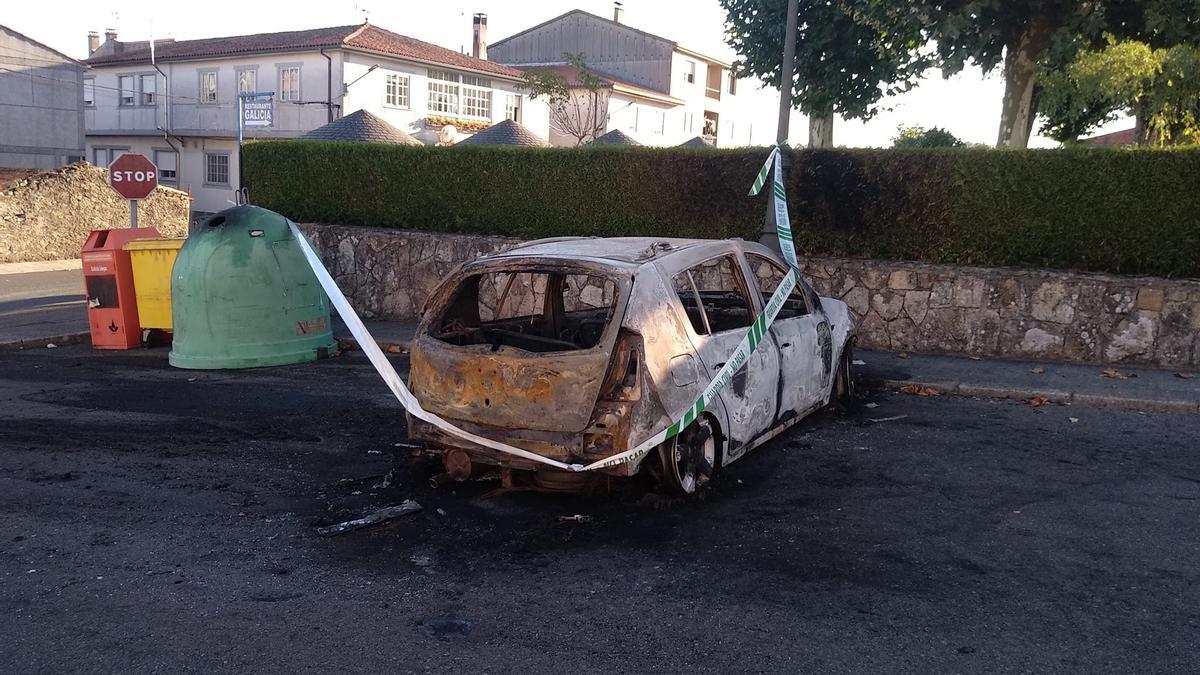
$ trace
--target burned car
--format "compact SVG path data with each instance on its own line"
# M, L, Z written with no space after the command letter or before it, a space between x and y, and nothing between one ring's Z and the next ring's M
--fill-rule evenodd
M467 432L567 463L590 463L625 451L667 426L694 402L732 354L789 270L768 247L743 241L640 238L561 238L536 241L468 263L446 279L430 298L412 344L409 386L424 408ZM761 343L720 394L686 430L647 455L594 472L568 472L466 441L409 414L410 436L443 457L448 476L461 480L488 467L499 467L506 482L525 479L542 488L578 489L599 475L630 476L644 470L676 492L693 493L719 470L817 409L851 395L852 318L843 302L819 296L803 281L789 295Z

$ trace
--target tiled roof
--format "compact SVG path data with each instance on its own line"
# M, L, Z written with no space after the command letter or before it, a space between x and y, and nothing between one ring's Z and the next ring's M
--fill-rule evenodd
M1120 145L1134 145L1138 143L1138 136L1136 127L1130 129L1113 132L1080 140L1083 144L1103 146Z
M594 139L590 144L611 145L628 145L637 146L642 144L637 141L618 129L614 129Z
M525 146L530 147L549 147L550 143L539 137L531 131L512 120L506 119L461 141L457 145L471 144Z
M423 145L419 140L397 128L380 118L365 110L360 110L301 135L302 139L413 145Z
M702 136L696 136L681 144L677 147L686 148L711 148L715 147L715 144Z
M405 36L368 24L191 40L169 40L155 43L156 60L167 61L219 57L268 52L307 51L325 48L356 48L433 64L511 77L522 77L521 71L511 67L479 59L426 42ZM85 62L93 66L140 62L148 62L151 56L147 41L107 43Z

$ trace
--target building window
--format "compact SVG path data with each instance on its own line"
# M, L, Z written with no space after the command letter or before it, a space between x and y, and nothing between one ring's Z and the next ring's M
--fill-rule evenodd
M156 76L152 74L140 76L141 105L151 106L157 104L156 93Z
M690 84L694 84L696 80L696 72L697 64L693 61L687 61L686 64L687 68L685 75L686 82Z
M665 133L665 111L659 110L651 110L650 125L649 131L653 134L658 135Z
M254 69L243 69L237 71L238 79L238 90L239 94L252 93L257 91L257 71Z
M154 152L154 162L158 170L159 180L161 183L173 186L178 186L178 181L177 171L178 165L178 156L176 152L171 150L156 150Z
M491 83L489 79L466 75L462 75L462 115L469 117L491 119L491 104L492 98Z
M439 70L430 70L428 74L429 79L428 86L429 97L428 106L429 113L458 114L459 100L459 87L457 74Z
M229 172L229 165L230 155L226 153L205 153L205 184L215 186L228 187L230 183Z
M217 101L217 81L217 71L213 70L211 71L201 71L199 74L199 102L203 104L215 104Z
M129 147L110 147L102 146L100 147L93 147L93 164L98 167L106 168L119 156L129 151Z
M135 84L133 75L124 75L118 77L119 103L122 106L133 106L135 103Z
M280 80L278 96L279 100L285 102L296 102L300 100L300 66L289 66L280 69Z
M728 93L731 95L736 95L737 89L737 79L734 73L731 70L728 74Z
M521 95L517 94L506 94L505 103L505 118L519 123L521 120Z
M386 78L385 105L392 107L408 109L410 106L410 97L409 93L410 83L410 79L408 75L388 74Z
M90 107L95 105L95 78L89 78L91 77L83 79L83 104Z

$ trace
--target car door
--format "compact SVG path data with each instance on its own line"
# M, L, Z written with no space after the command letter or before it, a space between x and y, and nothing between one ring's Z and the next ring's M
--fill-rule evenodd
M795 415L803 415L824 402L831 365L824 355L831 343L829 327L818 307L813 307L813 296L808 293L806 285L802 280L791 292L769 330L778 345L780 354L780 389L779 422L785 421ZM768 301L787 273L781 264L762 255L747 253L746 257L764 304Z
M672 279L674 289L688 318L689 337L707 373L706 381L711 380L730 358L758 314L758 303L752 299L740 264L734 254L724 254L710 259L679 272ZM725 462L731 461L743 455L750 442L772 427L777 411L777 392L779 384L779 353L771 341L765 339L719 395L727 412L729 428L724 430L730 440L726 448Z

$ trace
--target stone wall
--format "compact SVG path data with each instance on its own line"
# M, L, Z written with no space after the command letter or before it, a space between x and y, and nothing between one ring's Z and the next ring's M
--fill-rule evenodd
M803 261L804 274L822 295L842 298L860 319L860 342L864 347L904 351L947 352L986 356L1111 363L1134 363L1167 366L1200 366L1200 281L1129 277L1049 271L820 258L810 258Z
M0 263L77 258L90 230L108 229L129 227L129 204L107 185L107 171L86 163L76 163L53 171L38 173L18 179L0 191ZM148 199L138 202L139 227L155 227L165 236L186 237L188 225L190 199L185 192L159 186Z
M859 319L859 343L862 348L901 351L959 353L979 356L1158 365L1170 367L1200 367L1200 281L1123 277L1108 275L829 258L804 258L803 273L822 295L844 299ZM409 319L418 317L429 294L459 263L520 243L511 238L422 233L376 228L307 225L303 226L346 295L365 318Z

